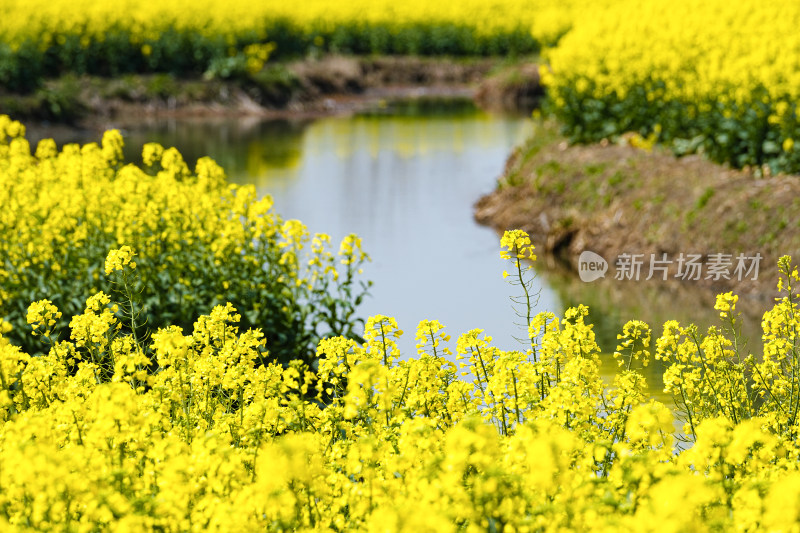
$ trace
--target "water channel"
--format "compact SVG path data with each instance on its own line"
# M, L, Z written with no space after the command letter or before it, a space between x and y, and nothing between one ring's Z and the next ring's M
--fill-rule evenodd
M516 349L522 345L514 339L526 335L508 297L519 295L501 276L506 264L499 256L499 234L473 221L473 202L493 189L513 148L534 132L534 124L524 116L494 115L477 110L468 100L416 100L382 104L370 112L305 120L265 120L251 117L155 120L123 128L128 159L138 163L143 143L156 142L179 149L191 167L198 157L209 155L225 168L231 182L254 184L260 194L270 194L281 217L301 219L312 232L328 233L335 242L351 232L358 234L373 261L365 267L364 277L375 282L361 310L363 318L378 313L393 316L406 333L399 344L405 356L414 354L414 330L421 319L438 319L453 336L453 349L458 335L474 328L484 329L501 349ZM537 266L539 295L534 312L548 310L560 315L567 306L588 303L600 347L605 351L614 351L617 334L628 319L639 318L651 322L656 337L664 320L674 318L706 325L714 322L713 295L694 290L678 291L646 283L619 284L607 279L585 284L551 258L541 258ZM34 143L40 136L55 136L60 143L97 141L96 134L75 132L50 135L46 130L28 135ZM655 396L660 396L660 368L651 365L648 380ZM616 366L609 359L603 373L612 375Z
M508 299L513 290L503 279L504 261L499 258L499 238L495 231L473 222L472 205L480 195L491 191L511 149L531 133L531 124L525 117L491 115L477 111L468 100L429 101L413 100L350 116L321 118L311 121L232 119L217 121L165 121L125 132L132 158L143 143L153 141L180 148L189 164L206 153L224 167L231 182L254 184L259 193L273 196L276 211L285 219L295 218L304 222L312 232L327 232L335 243L351 232L359 235L372 260L365 268L364 277L375 283L362 308L363 317L381 313L395 317L405 333L400 345L404 353L414 354L414 332L420 319L438 319L454 337L473 328L485 329L501 348L513 349L523 332ZM543 287L537 309L562 312L558 296L548 287Z

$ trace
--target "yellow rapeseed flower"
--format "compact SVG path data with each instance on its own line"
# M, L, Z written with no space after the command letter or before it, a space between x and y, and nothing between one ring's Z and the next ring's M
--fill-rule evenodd
M132 269L136 269L136 263L132 261L133 257L136 255L133 251L130 246L125 245L120 248L110 250L105 261L105 273L110 274L115 271L122 271L126 267Z

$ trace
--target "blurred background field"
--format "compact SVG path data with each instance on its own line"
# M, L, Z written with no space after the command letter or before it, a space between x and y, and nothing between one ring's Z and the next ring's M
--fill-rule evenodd
M796 101L800 91L800 7L797 3L713 0L705 3L618 0L557 2L508 0L448 2L354 1L334 4L317 0L294 4L270 0L247 2L123 0L116 2L34 0L0 5L0 86L19 93L41 90L45 79L67 75L119 76L131 73L165 73L214 79L249 79L273 85L276 72L264 66L278 59L319 56L327 53L456 56L520 56L542 51L541 74L549 95L546 109L556 115L573 141L590 142L634 132L645 144L664 143L678 155L701 152L720 162L757 169L760 173L795 172L800 169L800 152L794 148L799 132Z
M177 74L210 74L224 77L239 73L260 71L270 54L287 57L326 52L367 54L472 55L496 55L530 53L539 47L530 30L534 15L527 3L518 0L447 2L422 2L355 1L336 4L319 0L304 1L301 6L272 0L253 2L218 2L213 0L161 2L150 0L124 0L112 3L83 0L50 2L38 0L24 3L9 3L0 8L0 84L22 90L35 88L44 77L59 75L65 72L116 75L132 72L169 72Z

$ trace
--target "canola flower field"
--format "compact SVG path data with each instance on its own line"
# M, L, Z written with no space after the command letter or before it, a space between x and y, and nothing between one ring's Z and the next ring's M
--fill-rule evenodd
M800 275L788 256L779 261L781 299L763 316L761 345L742 346L734 294L717 297L720 326L706 332L670 321L656 331L636 319L624 326L614 358L620 369L612 384L602 381L600 351L582 305L563 315L527 313L528 342L517 351L500 351L480 329L462 333L454 342L436 319L417 325L417 354L400 354L395 340L404 334L391 317L379 315L359 322L356 308L370 286L359 278L366 255L354 234L333 250L327 235L310 235L300 221L283 220L252 188L227 185L223 169L205 157L191 170L177 149L145 145L141 167L122 160L122 136L110 130L99 144L57 146L47 139L32 149L21 124L0 115L0 529L10 531L347 531L727 531L795 531L800 520L800 315L796 295ZM633 132L644 147L660 142L680 153L703 152L719 161L769 172L799 171L797 111L800 7L787 3L605 0L586 6L583 2L352 2L340 5L311 0L299 7L273 2L96 2L31 1L0 4L0 84L11 90L31 90L48 77L66 73L116 75L131 72L215 73L260 71L273 54L304 54L313 49L368 53L480 54L543 51L542 80L548 91L549 107L576 141L593 141ZM527 302L533 246L524 232L510 231L499 242L509 277ZM664 389L675 397L670 407L648 399L641 368L656 361L664 367Z
M324 52L442 55L514 55L542 51L541 80L548 92L547 110L558 116L573 141L592 142L633 132L635 143L648 148L658 141L680 154L703 152L714 160L737 167L752 167L761 173L800 172L800 148L794 148L800 132L796 104L800 90L800 38L795 30L800 22L798 3L712 0L698 5L688 0L668 3L659 0L531 1L510 0L418 1L397 2L360 0L334 4L320 0L308 0L300 6L273 0L249 2L122 0L113 3L90 0L33 0L0 4L0 86L22 92L40 88L46 77L84 73L114 76L130 73L162 72L223 78L257 78L273 56L293 57Z
M555 46L545 51L542 72L553 110L573 139L584 143L635 131L644 146L659 141L681 154L701 151L714 160L737 167L751 166L765 173L800 172L800 146L794 146L800 134L796 105L800 91L800 39L796 30L800 21L800 5L794 2L772 2L712 0L700 3L681 0L676 2L619 0L597 3L580 13L567 9L549 18L554 28L570 26Z
M115 2L98 2L94 0L33 0L29 2L4 2L0 7L0 84L22 91L38 86L43 78L67 72L116 75L132 72L169 72L179 74L201 74L206 72L227 77L233 72L258 72L272 53L290 57L314 50L350 53L484 55L531 53L539 47L530 32L533 16L526 2L519 0L466 0L458 2L427 2L420 0L401 2L357 0L333 4L322 0L307 0L300 5L272 0L220 2L216 0L122 0Z
M791 531L800 517L800 390L799 317L796 290L800 275L787 256L780 260L782 298L764 315L761 353L745 352L738 331L735 294L721 294L716 303L721 325L706 332L668 321L658 337L640 320L624 325L614 357L620 369L612 384L602 381L600 353L584 306L568 309L563 317L527 310L529 342L517 351L500 351L480 329L462 333L454 343L437 320L424 320L416 327L417 354L400 354L395 340L404 334L390 316L369 317L361 333L343 331L317 335L314 357L303 360L305 337L292 345L298 358L282 362L270 352L281 332L241 327L259 303L305 286L313 298L315 283L327 278L326 293L338 293L339 325L350 322L357 294L352 285L364 256L356 237L347 237L336 255L327 250L325 235L308 236L298 221L281 222L267 200L253 201L251 189L225 185L222 170L204 158L191 173L176 150L146 145L143 168L121 161L119 132L107 132L101 144L56 146L46 139L31 152L22 124L0 116L0 176L14 176L15 202L4 201L2 233L10 239L0 275L0 410L0 527L5 531L285 531L621 531ZM148 285L179 272L179 287L201 276L205 267L220 278L220 304L207 293L185 290L179 308L208 308L190 324L150 323ZM522 293L517 302L528 303L534 247L524 231L508 231L500 241L500 254L509 264L504 276ZM234 306L223 295L259 271L245 268L253 261L287 283ZM656 359L665 367L664 387L675 396L675 407L649 400L641 369ZM21 277L60 268L71 272L56 284L18 293ZM59 286L88 277L68 298ZM242 271L213 269L238 257ZM22 321L12 311L26 299ZM80 310L64 312L80 294ZM60 254L78 258L60 264Z

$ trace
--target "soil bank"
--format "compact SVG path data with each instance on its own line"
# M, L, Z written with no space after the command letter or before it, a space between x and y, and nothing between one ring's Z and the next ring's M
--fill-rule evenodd
M800 179L796 176L759 177L749 170L733 170L708 161L699 155L679 158L657 148L652 151L635 148L625 141L584 146L569 146L551 123L538 122L533 137L511 155L495 191L481 198L475 206L475 219L500 231L517 228L528 231L538 249L557 255L577 272L579 255L588 249L608 259L610 276L616 275L613 260L623 254L643 254L642 272L647 272L651 257L672 259L667 276L670 283L703 285L716 292L731 291L741 295L765 299L777 296L777 259L784 254L800 262ZM701 254L704 266L717 260L712 254L731 255L730 279L706 279L706 270L698 281L682 281L678 275L677 257L681 254ZM741 282L732 274L736 256L741 253L749 257L761 254L757 279Z
M123 124L127 117L166 116L239 115L309 117L333 114L366 108L383 99L412 96L452 96L472 98L484 108L529 111L535 107L542 93L534 58L463 58L396 56L369 57L333 55L284 63L269 64L260 72L236 79L177 78L168 74L128 75L117 78L107 78L69 75L46 82L45 86L32 93L21 95L0 91L0 112L18 120L59 122L85 127L100 127L111 119L116 124Z

